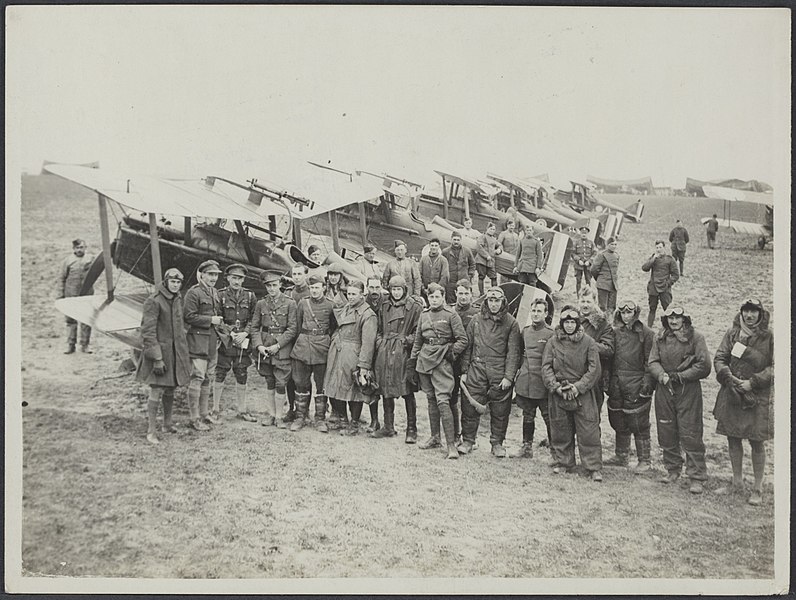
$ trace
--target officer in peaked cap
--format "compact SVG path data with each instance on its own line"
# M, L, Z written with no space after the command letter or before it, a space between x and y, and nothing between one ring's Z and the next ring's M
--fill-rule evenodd
M261 276L262 283L267 284L274 281L281 281L281 277L282 277L281 273L276 271L269 270L263 272Z
M575 240L574 248L571 256L572 264L576 281L576 294L580 294L581 283L584 278L587 286L589 286L591 279L591 268L593 259L596 253L596 249L593 242L587 237L590 232L590 228L585 225L579 228L580 235L579 239Z
M197 269L199 273L221 273L222 271L217 261L211 259L205 261L201 263Z
M225 275L235 274L239 274L245 277L249 272L248 268L244 265L240 263L234 263L234 264L227 266L224 270Z

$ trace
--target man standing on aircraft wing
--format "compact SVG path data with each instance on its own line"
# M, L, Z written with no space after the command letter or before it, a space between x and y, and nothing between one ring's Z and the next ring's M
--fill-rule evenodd
M647 288L649 299L649 312L646 326L653 328L658 302L665 311L672 301L671 287L679 278L679 271L677 263L673 257L666 254L666 243L662 240L656 240L655 245L655 252L642 265L642 270L650 273L650 279Z
M443 251L443 256L448 260L449 276L448 283L446 287L446 303L453 304L457 302L457 296L456 292L459 280L465 278L471 281L476 272L475 262L472 253L469 249L462 246L462 235L460 231L454 231L451 235L451 245Z
M458 314L444 304L444 290L439 284L431 283L428 292L429 307L421 313L408 366L410 378L419 375L420 385L427 397L431 436L428 440L418 446L421 450L441 447L440 432L440 420L447 445L447 458L452 459L458 458L455 442L455 435L452 412L450 406L450 396L454 386L453 365L467 344L467 336Z
M576 294L580 295L581 281L584 277L587 285L589 285L591 278L591 267L593 258L596 252L594 244L588 237L590 230L588 226L581 226L579 229L580 238L575 241L571 259L574 271L576 282Z
M496 225L491 221L487 226L485 233L478 238L476 256L475 261L478 274L479 293L484 294L484 280L488 279L490 288L496 280L495 257L499 249L495 236L496 230Z
M468 342L462 356L462 372L461 383L463 395L470 397L462 401L462 442L458 448L460 454L469 454L475 444L480 415L470 399L481 405L489 404L491 432L490 439L493 457L503 458L507 455L503 445L510 415L512 386L520 366L522 351L522 339L516 319L507 312L507 300L501 287L491 287L487 292L479 314L472 319L467 330Z
M61 267L57 292L57 298L67 298L81 295L81 288L93 261L93 257L86 254L86 242L81 239L76 239L72 242L73 254L64 259ZM77 341L78 322L67 315L66 319L68 334L68 347L64 354L71 354L75 352ZM90 341L91 329L88 325L80 323L80 350L85 353L91 353L88 347ZM86 295L93 295L93 288L86 291Z
M229 335L222 338L216 370L216 381L213 394L213 407L212 414L216 419L220 419L220 403L227 374L232 370L236 380L236 405L238 417L248 422L256 422L256 418L249 413L247 402L247 386L248 370L252 363L248 326L256 304L256 297L253 292L243 287L244 278L248 273L248 268L242 264L232 264L224 270L229 285L218 292L224 323L230 330Z
M316 390L315 403L315 418L318 431L328 434L328 427L325 421L326 411L326 397L324 391L324 382L332 332L335 326L333 311L335 307L333 302L324 296L324 280L314 275L309 278L309 297L301 299L297 305L297 320L299 332L291 352L292 363L292 376L296 389L297 418L291 424L290 430L295 432L303 428L308 419L312 388L311 377L314 378Z
M275 425L282 429L287 427L284 421L286 405L286 385L291 376L292 366L290 357L294 341L298 333L298 326L295 302L280 291L281 274L273 271L265 271L261 278L266 287L266 296L257 303L250 325L249 333L257 353L257 364L260 375L264 377L266 382L266 406L271 416L262 421L262 426Z
M210 385L215 381L215 374L218 356L218 337L217 328L223 323L220 300L215 285L221 272L218 263L213 260L206 260L198 266L198 283L191 287L185 295L183 310L183 316L187 331L187 338L192 370L187 395L192 428L203 432L209 429L205 423L218 423L209 412Z
M386 288L389 284L390 279L396 275L400 275L405 279L407 286L407 295L413 295L420 296L422 288L422 283L418 264L415 260L406 257L407 249L406 243L397 239L394 243L394 249L395 259L391 261L386 265L384 273L382 277L382 286Z
M684 262L687 245L690 241L687 229L682 224L681 220L677 218L676 223L669 236L669 241L671 245L672 255L679 263L679 271L680 275L684 275Z

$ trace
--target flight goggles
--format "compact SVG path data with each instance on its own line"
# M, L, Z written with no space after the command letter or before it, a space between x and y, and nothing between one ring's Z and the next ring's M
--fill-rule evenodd
M686 313L683 308L678 306L679 307L670 307L665 311L664 316L668 317L673 316L682 316Z
M632 312L636 310L637 306L633 301L626 301L620 305L618 307L621 312Z
M579 321L580 315L578 311L573 309L566 309L561 313L560 318L561 321L568 320L572 320Z
M763 305L759 298L748 298L743 301L743 302L741 306L743 307L748 306L752 306L756 308L758 308Z

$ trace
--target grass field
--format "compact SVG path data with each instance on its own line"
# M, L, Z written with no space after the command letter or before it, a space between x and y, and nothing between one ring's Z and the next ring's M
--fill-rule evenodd
M489 453L487 419L479 430L480 450L457 461L445 461L441 452L404 445L402 436L385 440L320 434L312 428L295 433L229 419L205 435L186 429L186 403L178 399L175 413L181 429L154 448L144 440L146 387L117 372L119 362L130 355L126 346L96 333L93 354L64 356L64 319L53 307L54 287L61 258L70 252L70 239L84 236L95 253L100 245L95 196L52 176L26 176L22 188L22 288L23 474L22 553L24 575L158 578L469 577L766 578L774 577L773 466L769 466L762 507L747 506L745 494L722 496L712 493L731 479L725 439L716 435L712 410L718 388L713 375L703 382L705 435L710 480L702 497L689 495L686 482L672 486L659 485L660 456L653 422L653 462L657 473L635 476L625 469L605 468L605 482L597 485L581 474L552 476L544 448L531 460L494 459ZM721 210L721 203L703 199L648 197L644 224L625 224L620 245L620 296L646 305L646 274L639 270L657 238L665 238L679 216L691 234L684 277L674 290L676 300L688 307L713 353L745 294L752 293L772 307L773 252L756 250L755 238L720 230L717 250L708 251L699 218ZM509 427L507 447L521 442L521 417L515 408ZM612 456L614 435L605 417L602 426L603 457ZM429 435L423 394L419 395L419 438ZM250 394L261 402L263 386L252 369ZM734 210L734 218L756 220L756 206ZM557 302L574 299L574 280L570 277ZM745 468L748 486L752 469L747 448ZM121 275L121 287L142 285ZM636 198L620 195L616 202L625 206ZM403 430L403 409L397 408L398 427ZM233 398L230 383L224 404Z

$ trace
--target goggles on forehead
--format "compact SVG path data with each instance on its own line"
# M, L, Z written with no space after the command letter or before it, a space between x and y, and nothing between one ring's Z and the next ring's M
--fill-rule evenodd
M743 307L747 306L748 305L753 305L755 309L756 308L760 308L758 307L762 305L762 303L759 299L755 298L748 298L743 301L742 306Z
M637 306L633 301L625 301L618 307L620 311L625 312L632 312L636 310Z
M667 317L672 316L682 316L686 313L682 307L669 307L663 315Z
M578 321L580 317L578 312L570 309L565 311L561 313L560 320L571 320Z

